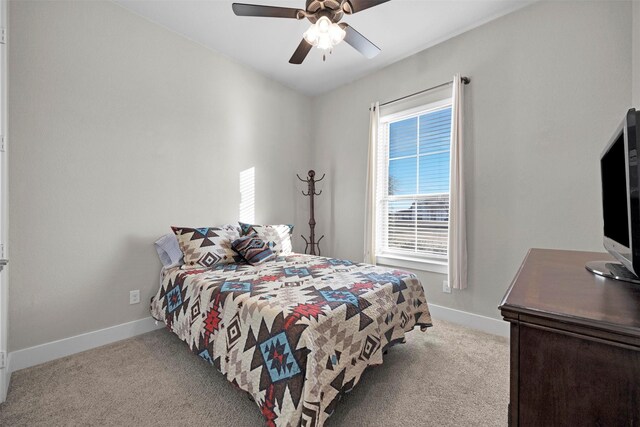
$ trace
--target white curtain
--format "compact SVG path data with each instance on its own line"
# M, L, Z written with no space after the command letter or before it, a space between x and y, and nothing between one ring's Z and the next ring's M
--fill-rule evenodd
M450 286L454 289L467 289L467 255L464 174L463 137L463 85L460 74L455 74L453 81L452 106L452 121L450 155L450 193L448 251L449 256L448 273Z
M375 250L376 248L376 174L377 162L376 158L377 150L379 112L379 103L377 102L371 105L370 110L369 142L368 151L368 160L367 177L365 198L364 245L364 263L376 264Z

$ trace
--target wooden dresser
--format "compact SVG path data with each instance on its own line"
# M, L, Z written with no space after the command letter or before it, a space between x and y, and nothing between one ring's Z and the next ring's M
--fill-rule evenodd
M606 279L592 274L584 268L587 261L612 259L610 255L601 253L531 249L499 307L505 320L511 323L510 399L509 410L509 426L640 426L640 285Z

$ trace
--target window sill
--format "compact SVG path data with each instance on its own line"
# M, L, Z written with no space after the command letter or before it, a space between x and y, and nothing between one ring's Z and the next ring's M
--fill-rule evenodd
M443 274L448 275L448 263L444 261L433 260L414 258L388 254L376 256L376 263L385 266L398 267Z

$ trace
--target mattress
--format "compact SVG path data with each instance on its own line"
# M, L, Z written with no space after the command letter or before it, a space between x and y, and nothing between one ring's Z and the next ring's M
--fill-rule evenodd
M292 254L258 266L246 264L226 264L203 270L184 270L174 268L164 272L160 288L151 301L151 314L189 346L192 351L225 375L230 382L251 395L260 408L268 426L322 426L334 410L341 396L355 387L366 367L383 363L383 354L388 347L405 339L405 333L418 326L424 332L432 323L423 288L416 276L406 272L343 260L298 254Z

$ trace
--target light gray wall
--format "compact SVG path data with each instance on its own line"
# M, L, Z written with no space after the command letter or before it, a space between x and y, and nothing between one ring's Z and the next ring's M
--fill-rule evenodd
M631 101L631 4L627 2L539 2L538 3L484 25L314 100L315 131L314 152L317 170L328 174L325 195L317 203L318 232L327 234L328 255L362 260L365 175L366 169L369 103L376 100L385 101L449 80L456 71L471 77L472 83L466 87L466 160L469 260L469 289L448 294L441 293L443 275L420 273L430 302L498 318L497 307L528 249L534 247L603 251L598 158L603 148Z
M633 37L632 45L633 51L632 55L633 61L633 80L632 84L633 90L633 107L640 110L640 0L635 0L633 3Z
M9 351L19 349L149 316L148 301L157 289L160 264L151 243L173 225L208 226L238 220L239 172L256 167L255 200L257 222L294 222L303 230L307 215L305 202L296 189L295 173L308 170L310 100L254 72L127 11L113 3L101 1L11 1L9 14L11 31L10 56L10 212L12 223L9 239L11 250ZM128 305L129 290L141 289L142 304Z
M157 289L159 263L151 243L172 225L214 225L238 219L240 171L256 167L256 222L295 221L298 235L307 232L307 206L291 177L312 167L327 174L317 206L318 232L325 235L324 254L353 259L362 259L364 183L369 102L391 99L449 79L458 70L474 80L467 88L467 159L470 266L470 289L450 295L441 294L442 275L421 273L430 302L495 317L497 305L528 247L601 250L601 219L597 159L604 144L631 100L632 15L636 41L640 30L639 7L626 2L547 2L536 4L457 37L313 101L108 2L15 2L10 3L10 168L11 262L10 351L149 316L146 302ZM143 303L128 306L128 291L141 289ZM636 106L640 106L638 84L640 66L633 69ZM638 65L638 43L633 43L634 64Z

